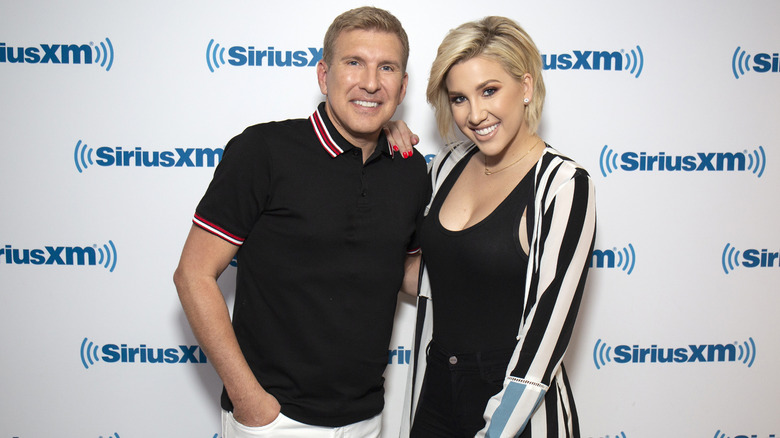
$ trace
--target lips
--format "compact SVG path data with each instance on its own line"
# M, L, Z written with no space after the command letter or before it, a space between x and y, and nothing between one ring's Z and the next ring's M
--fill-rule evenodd
M484 136L484 135L488 135L494 131L496 130L499 125L499 123L483 128L479 129L474 129L474 132L479 135Z
M360 100L354 100L353 103L359 106L366 108L375 108L379 106L379 103L377 102L366 101Z

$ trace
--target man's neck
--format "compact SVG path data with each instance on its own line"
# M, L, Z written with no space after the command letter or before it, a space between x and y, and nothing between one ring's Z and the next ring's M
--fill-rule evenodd
M378 132L369 136L358 136L354 135L338 123L338 119L333 116L330 106L326 103L325 107L327 115L333 125L342 137L343 137L352 145L362 150L362 156L364 164L371 156L376 148L381 132Z

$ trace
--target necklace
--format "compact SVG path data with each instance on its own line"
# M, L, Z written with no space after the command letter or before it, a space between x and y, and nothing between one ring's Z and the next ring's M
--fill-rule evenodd
M533 151L538 144L542 142L540 137L539 140L524 154L520 158L508 165L498 170L490 171L487 165L487 156L484 157L485 170L484 168L485 175L491 175L500 172L509 168L513 166L521 161L529 154Z

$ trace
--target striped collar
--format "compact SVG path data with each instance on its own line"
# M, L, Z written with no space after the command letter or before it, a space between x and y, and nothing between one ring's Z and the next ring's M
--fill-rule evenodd
M334 158L355 147L340 135L328 117L325 108L325 104L323 101L309 118L314 130L316 136L327 153ZM378 145L385 144L387 149L383 151L392 158L394 156L394 152L391 146L387 140L384 132L380 132Z

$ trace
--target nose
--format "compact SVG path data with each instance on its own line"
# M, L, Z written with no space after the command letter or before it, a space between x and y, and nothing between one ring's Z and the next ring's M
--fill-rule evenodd
M488 112L486 108L477 101L471 103L470 105L468 119L469 123L475 126L479 125L482 122L488 117Z
M381 88L380 83L378 79L378 75L376 70L372 68L366 68L361 76L361 81L360 86L367 92L372 94L377 92Z

